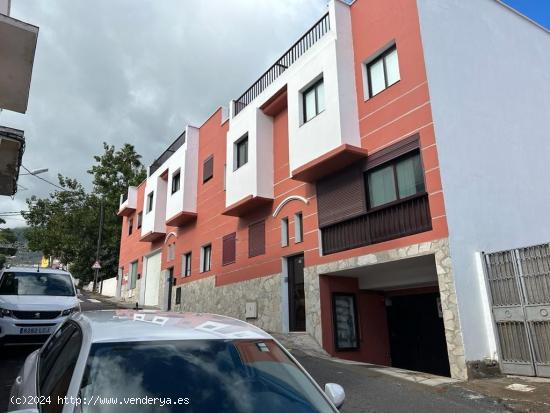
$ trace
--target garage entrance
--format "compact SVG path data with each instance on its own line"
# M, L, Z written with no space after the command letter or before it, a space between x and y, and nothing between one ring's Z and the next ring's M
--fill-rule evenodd
M144 294L144 305L149 306L158 306L159 302L160 279L161 271L161 253L159 252L144 258L144 279L145 283Z
M387 294L385 300L391 359L392 366L410 370L419 371L446 376L450 376L450 371L445 334L439 300L439 293L424 293L408 295L401 295L397 292Z

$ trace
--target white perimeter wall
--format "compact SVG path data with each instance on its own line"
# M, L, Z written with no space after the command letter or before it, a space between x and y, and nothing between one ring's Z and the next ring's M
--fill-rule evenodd
M491 319L477 253L481 251L489 252L541 243L550 242L550 34L494 0L465 1L461 0L418 0L419 14L446 208L456 286L467 361L496 356Z

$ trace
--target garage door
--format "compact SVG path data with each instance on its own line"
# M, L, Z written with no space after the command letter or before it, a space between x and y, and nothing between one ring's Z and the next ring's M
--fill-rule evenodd
M159 288L160 284L161 264L161 252L145 258L145 298L144 305L149 306L158 306L159 302Z

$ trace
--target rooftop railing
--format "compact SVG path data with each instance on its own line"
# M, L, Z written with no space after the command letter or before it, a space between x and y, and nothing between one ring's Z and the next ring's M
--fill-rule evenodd
M234 115L236 115L241 111L260 94L301 56L330 30L330 22L329 13L327 13L318 21L280 58L247 90L234 102Z
M185 142L186 137L184 132L155 160L150 166L149 171L149 176L159 169L161 165L165 163Z

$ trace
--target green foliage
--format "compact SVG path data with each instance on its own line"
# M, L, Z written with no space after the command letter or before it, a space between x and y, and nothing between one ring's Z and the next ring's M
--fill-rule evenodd
M27 200L28 212L23 215L29 226L25 234L29 242L29 249L41 251L46 255L55 256L65 263L69 263L72 274L87 283L94 277L91 266L95 260L99 225L100 206L103 201L104 208L104 221L100 253L101 271L107 278L117 274L119 245L121 229L121 219L116 215L119 205L120 195L126 191L128 186L137 185L146 178L146 173L139 156L132 145L126 144L117 151L114 146L104 143L104 153L94 157L95 163L87 172L93 175L93 189L91 193L86 192L82 185L74 179L58 175L59 185L65 190L57 190L50 194L49 198L40 199L33 196Z

